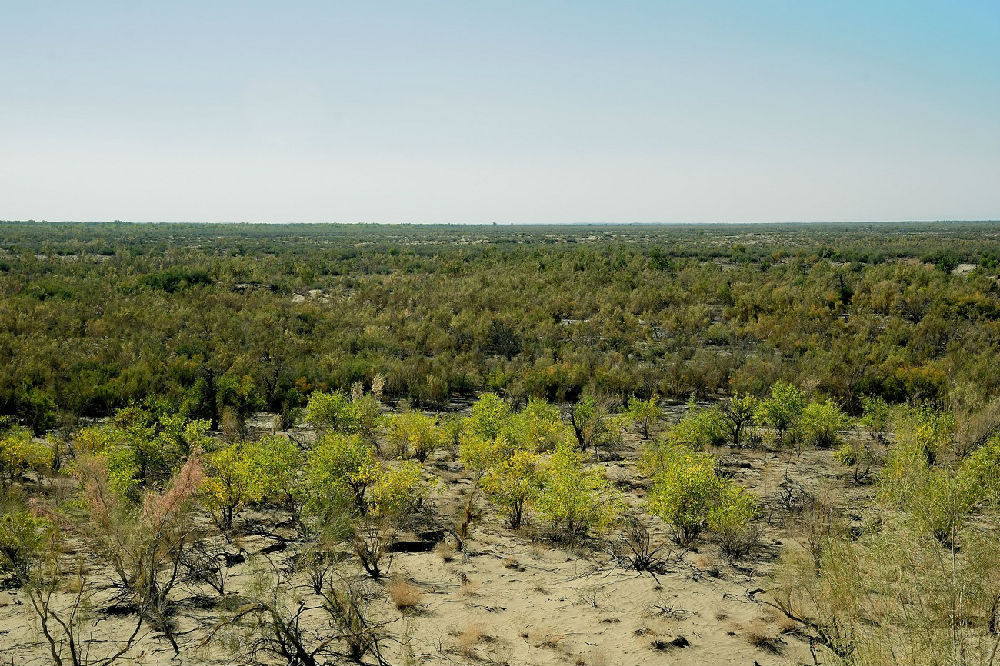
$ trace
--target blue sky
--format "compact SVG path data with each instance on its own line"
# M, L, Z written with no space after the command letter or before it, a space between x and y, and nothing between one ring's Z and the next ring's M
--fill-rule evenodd
M1000 219L1000 1L986 2L792 2L377 2L0 2L0 219L192 221L587 222Z

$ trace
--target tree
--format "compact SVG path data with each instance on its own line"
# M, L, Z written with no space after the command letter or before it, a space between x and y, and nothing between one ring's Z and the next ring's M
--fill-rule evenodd
M660 410L658 405L656 396L655 395L644 401L633 396L629 399L628 406L628 417L634 425L638 426L642 437L648 439L650 434L649 426L660 418Z
M24 473L30 470L40 473L47 469L51 468L54 456L53 447L47 442L36 441L29 429L15 427L0 433L0 484L5 488L22 477Z
M744 554L756 543L756 532L752 524L757 512L757 500L731 481L720 477L717 471L715 458L707 453L694 451L683 445L665 445L652 460L652 486L647 497L650 511L675 528L675 540L682 545L690 544L706 527L719 536L724 551L733 556Z
M851 422L850 418L830 398L823 403L813 402L808 404L801 413L799 429L802 437L806 443L825 448L836 446L840 441L839 432L849 427Z
M286 438L274 436L255 441L239 441L207 454L205 458L206 478L204 486L207 507L215 513L220 526L224 530L232 529L234 516L247 505L258 503L285 492L294 485L299 458L299 452L296 446Z
M416 411L408 411L388 417L385 427L386 438L391 451L397 456L413 457L421 462L425 461L430 453L445 446L448 435L446 431L437 424L436 418Z
M754 424L759 402L753 394L736 392L722 405L721 412L724 418L724 423L729 433L733 446L739 449L744 430Z
M521 526L526 506L536 498L542 485L542 479L539 473L540 459L538 454L525 450L515 451L512 456L487 471L481 481L484 491L491 501L507 510L509 527L516 529Z
M570 442L573 436L571 430L563 421L557 406L532 397L523 409L509 417L503 431L518 447L535 452L545 452L553 450L562 444Z
M483 393L470 410L470 414L465 423L465 430L470 434L488 440L496 438L507 426L512 413L510 405L494 393Z
M772 385L769 397L759 403L756 417L759 422L772 428L775 433L775 439L779 445L784 443L786 434L797 426L805 405L805 398L796 387L786 382L779 381Z
M542 485L534 504L539 514L555 529L571 541L592 531L602 533L607 530L622 510L622 502L619 494L606 479L600 467L589 467L585 465L586 455L570 445L563 445L556 450L542 466L541 473Z

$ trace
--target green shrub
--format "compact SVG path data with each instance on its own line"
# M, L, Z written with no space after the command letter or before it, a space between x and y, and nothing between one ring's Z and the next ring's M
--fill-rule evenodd
M408 411L400 414L389 416L386 420L384 428L387 442L392 453L399 457L412 457L422 462L434 451L443 447L447 444L448 433L437 424L436 418L416 411Z
M620 495L606 479L601 467L588 467L585 463L587 456L570 445L562 445L543 464L541 470L541 487L534 505L541 517L549 523L552 528L571 541L590 532L603 533L610 527L617 516L621 514L623 505Z
M812 402L805 407L802 412L799 425L799 431L802 439L805 443L824 448L834 447L840 443L839 432L850 427L851 419L831 400L829 399L822 403Z
M509 527L515 529L521 526L525 509L537 496L541 488L542 480L539 470L541 460L539 455L530 451L521 450L486 472L481 481L482 488L491 501L507 510Z
M653 483L648 495L649 510L674 528L676 541L683 545L690 544L706 527L717 534L725 551L733 555L743 555L756 541L756 532L752 523L757 513L757 503L754 497L732 482L719 476L714 457L707 453L694 451L683 445L665 445L660 450L653 460Z

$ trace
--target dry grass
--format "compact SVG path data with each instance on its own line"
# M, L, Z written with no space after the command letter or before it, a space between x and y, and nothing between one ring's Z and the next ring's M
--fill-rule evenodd
M488 631L485 625L479 621L470 622L456 633L456 647L459 653L465 657L470 659L474 658L474 650L477 645L494 641L495 639Z
M466 597L470 597L477 596L477 592L480 586L479 582L470 578L462 572L460 575L460 594Z
M776 632L761 619L757 619L748 623L743 630L743 635L747 642L754 647L768 652L775 653L779 652L779 646L777 640Z
M454 545L445 541L441 541L434 547L433 552L439 556L444 563L452 562L455 558L457 552Z
M387 592L390 598L397 609L404 612L418 607L421 605L424 594L423 590L419 587L401 578L394 578L387 585Z

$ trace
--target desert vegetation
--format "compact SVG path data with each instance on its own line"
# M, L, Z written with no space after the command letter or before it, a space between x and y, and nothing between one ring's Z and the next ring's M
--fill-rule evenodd
M359 664L456 663L640 663L991 664L1000 649L1000 587L997 574L1000 425L997 230L993 225L497 228L204 225L64 225L5 223L0 228L0 650L3 662L30 664L194 663Z

